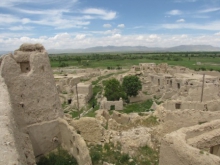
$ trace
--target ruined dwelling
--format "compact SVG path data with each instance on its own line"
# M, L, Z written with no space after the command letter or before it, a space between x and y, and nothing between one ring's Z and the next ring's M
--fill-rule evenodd
M68 124L64 117L61 102L67 102L72 105L76 105L76 93L78 93L79 99L82 106L92 97L92 88L91 84L80 83L81 77L67 77L63 79L55 81L51 70L48 56L43 46L39 44L24 44L12 54L8 54L0 58L0 126L1 130L0 137L1 141L0 146L0 164L15 165L34 165L39 157L61 146L77 159L78 165L92 165L91 160L87 146L82 136L90 143L98 143L104 139L108 131L104 131L103 127L108 120L108 127L117 130L120 125L125 125L133 120L131 115L114 112L111 120L107 111L101 111L100 120L89 118L82 118L76 121L72 121ZM140 146L145 143L151 146L151 136L149 131L154 131L154 136L163 137L161 141L160 156L159 165L201 165L220 164L220 148L219 133L220 125L219 96L219 78L218 74L210 75L206 74L204 80L202 74L198 74L183 67L172 67L165 64L143 63L138 66L132 67L130 74L142 75L141 79L143 83L143 87L142 91L148 91L150 95L154 94L160 97L164 102L158 106L155 102L152 107L155 111L153 115L157 116L159 124L155 130L138 128L124 132L116 136L108 135L107 141L111 137L114 142L128 143L132 145L122 145L122 149L130 153L134 153L134 149L133 144ZM108 110L112 109L119 110L123 110L123 101L121 100L114 102L108 101L103 97L99 108ZM131 98L135 101L142 99L145 94L141 93L140 98ZM202 86L204 94L201 98ZM77 133L81 131L81 135Z
M161 140L160 157L159 164L162 165L190 165L188 164L199 165L220 164L220 150L219 145L220 145L218 132L220 113L219 109L220 95L219 74L206 75L197 73L188 69L181 67L171 67L165 64L156 65L152 64L140 64L140 70L144 78L146 90L161 97L164 102L159 105L154 104L152 108L155 110L154 115L157 116L160 123L156 131L159 137L166 136Z
M196 125L191 127L183 128L179 129L179 130L166 135L161 141L160 156L159 165L191 165L189 164L196 165L219 165L220 163L220 120L216 120L200 125Z
M63 113L53 75L50 66L48 55L43 46L39 44L24 44L12 54L6 55L0 58L0 124L1 130L0 137L1 141L0 146L0 164L15 165L32 165L36 164L36 159L42 155L47 153L61 146L77 159L78 165L91 165L91 159L86 144L81 135L77 134L76 129L68 124L63 118Z
M100 108L100 109L113 110L123 110L123 101L121 97L118 101L108 101L106 97L103 97L101 101Z
M92 85L91 83L85 83L81 82L84 76L73 76L69 77L65 77L61 79L58 79L56 82L57 89L60 97L61 103L65 103L69 104L77 109L79 102L79 108L83 108L88 102L91 98L93 94Z
M160 124L155 131L156 136L160 138L164 136L161 141L160 156L159 165L187 165L191 164L196 165L208 165L212 164L215 165L220 164L219 120L220 116L219 106L220 102L220 94L219 73L211 72L205 72L201 74L183 67L172 67L165 64L143 63L138 66L134 66L131 70L134 74L141 72L143 85L143 91L146 91L161 98L159 99L164 102L159 105L154 104L151 108L155 110L154 114L160 122Z

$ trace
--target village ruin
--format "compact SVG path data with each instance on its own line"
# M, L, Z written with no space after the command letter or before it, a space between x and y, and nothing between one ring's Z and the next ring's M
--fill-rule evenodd
M77 161L78 165L92 165L92 161L90 153L90 145L103 145L107 143L120 144L122 153L128 154L131 158L135 158L137 152L140 147L148 146L159 153L158 158L153 163L161 165L216 165L220 164L220 112L218 106L220 102L220 73L213 71L200 72L194 71L184 67L176 66L169 66L168 64L142 63L124 71L101 69L58 68L51 69L48 55L44 47L40 44L22 44L19 49L14 51L14 54L8 54L0 57L0 124L1 130L0 137L1 141L0 146L0 164L17 165L35 165L40 157L54 151L59 145L70 153ZM126 104L121 97L118 101L109 101L103 94L103 90L95 96L93 94L94 81L98 81L99 87L103 87L102 81L113 77L122 82L123 77L129 75L135 75L139 77L142 83L142 90L134 97L129 97L130 103L137 103L148 100L153 100L152 106L144 112L138 113L122 113ZM94 96L97 100L97 105L92 104L88 109L88 105ZM86 116L93 111L95 105L97 108L93 117ZM102 162L106 165L111 165L111 162ZM135 160L129 159L130 163ZM154 123L145 121L154 121Z

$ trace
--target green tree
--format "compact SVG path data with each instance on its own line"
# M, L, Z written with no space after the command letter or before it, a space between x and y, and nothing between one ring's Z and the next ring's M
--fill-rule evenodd
M79 63L77 64L80 64L82 59L80 59L82 58L78 56L74 59Z
M133 75L129 76L125 76L122 83L122 86L124 90L128 97L129 96L136 96L138 95L138 91L142 89L142 85L140 79L136 76Z
M112 101L119 100L121 96L123 99L125 96L125 92L124 92L122 87L120 83L117 79L113 78L111 79L110 79L106 81L105 81L104 85L105 85L104 89L105 91L104 96L108 99L106 100Z

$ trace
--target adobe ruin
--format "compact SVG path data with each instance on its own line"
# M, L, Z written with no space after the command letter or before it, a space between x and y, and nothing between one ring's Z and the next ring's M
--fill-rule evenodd
M98 94L96 98L99 106L95 118L87 117L82 117L78 120L73 119L71 115L71 111L78 108L77 101L79 101L79 109L85 107L89 109L88 112L94 108L86 107L93 94L92 89L93 86L91 82L98 79L98 76L103 76L117 72L97 69L80 69L62 68L62 74L55 74L55 81L51 70L47 53L42 45L36 44L24 44L12 54L6 55L0 58L0 126L2 131L0 138L2 142L0 145L0 164L19 165L29 164L34 165L39 157L61 146L77 159L78 165L88 165L92 164L88 149L85 143L89 144L120 143L122 147L122 152L134 156L139 147L146 145L158 150L161 142L160 158L159 165L172 165L177 164L184 165L193 164L197 165L204 164L220 164L219 122L220 112L218 107L220 99L219 86L219 74L215 73L199 73L183 67L174 66L170 66L166 64L142 63L137 66L133 66L129 72L119 74L115 76L120 82L125 75L138 75L142 82L143 87L138 96L130 98L130 102L137 102L151 99L155 101L149 112L134 113L126 114L122 113L124 103L122 99L115 101L108 101L103 95L103 91ZM157 124L152 127L145 127L142 125L146 120L152 116L156 116ZM61 107L61 103L68 104L69 112L64 115L66 109ZM204 94L201 98L202 85ZM60 69L54 69L54 72L60 71ZM203 74L205 74L204 85L203 82ZM111 115L109 110L119 110L113 111ZM98 85L102 86L101 80ZM82 112L82 116L87 113ZM157 105L158 100L161 104Z
M38 157L55 149L59 146L61 146L74 156L80 165L91 165L91 159L86 144L81 135L77 134L76 130L63 119L63 110L62 110L55 82L50 66L48 55L43 46L39 44L24 44L13 54L9 54L1 57L0 72L0 121L1 131L0 138L2 142L0 145L0 164L17 165L35 165Z

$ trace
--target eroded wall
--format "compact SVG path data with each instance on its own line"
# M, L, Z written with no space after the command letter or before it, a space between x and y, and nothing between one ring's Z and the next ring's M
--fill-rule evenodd
M75 130L63 120L63 110L62 110L55 82L50 66L48 55L43 46L39 44L23 44L19 49L15 51L14 55L11 54L3 56L0 68L0 81L1 79L0 87L6 92L0 93L4 96L0 96L0 104L2 103L0 110L6 117L3 121L8 120L3 127L6 133L10 131L9 141L11 138L11 142L6 142L7 146L10 146L13 153L14 157L10 159L10 152L0 155L0 160L5 159L6 163L3 164L8 164L15 160L14 165L36 165L35 158L51 151L61 144L77 159L79 165L90 165L91 161L87 147L84 141L80 135L77 135L77 141L71 148L67 147L65 139L71 139L73 134L76 134ZM4 140L4 134L2 138L0 135L1 140ZM73 149L77 150L77 153L72 151ZM0 152L3 150L0 147Z
M197 125L215 120L220 118L220 111L203 111L200 109L193 109L177 110L173 111L168 109L165 109L161 104L159 107L158 105L154 114L159 118L160 122L161 122L159 127L158 128L158 133L162 135L175 131L183 127L188 127L190 126Z
M13 109L12 108L10 101L9 93L8 92L7 87L3 79L0 76L0 131L1 129L0 138L1 141L0 146L0 164L3 165L17 165L34 164L35 162L35 158L33 152L32 146L28 137L28 136L22 133L14 119Z
M119 101L107 101L107 100L105 97L101 102L100 109L115 110L123 110L123 99L122 101L121 97Z
M212 121L212 122L185 128L183 128L179 130L166 135L162 140L161 144L160 153L159 165L190 165L188 164L197 165L219 165L220 163L220 157L210 153L210 150L205 151L203 147L208 148L218 145L219 145L220 141L219 140L219 136L220 120L215 120L217 121Z

